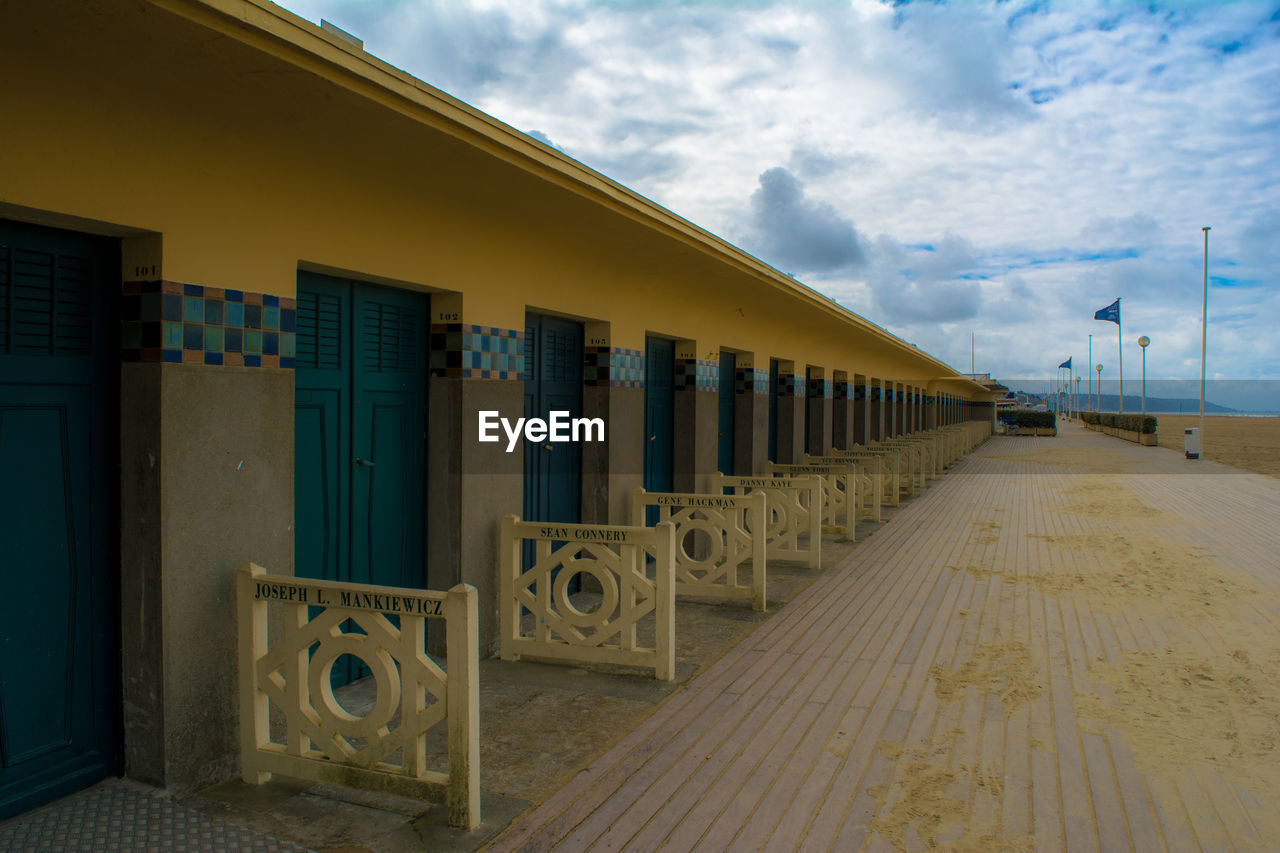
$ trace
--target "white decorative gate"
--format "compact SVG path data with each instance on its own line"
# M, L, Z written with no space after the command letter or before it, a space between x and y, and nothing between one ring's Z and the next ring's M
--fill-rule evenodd
M438 799L442 791L453 825L471 830L480 823L479 758L478 627L476 589L459 584L447 593L270 575L260 566L250 563L240 569L237 579L242 770L245 781L260 785L274 773L315 781L370 788L422 799ZM336 700L329 676L334 664L343 654L358 658L371 670L377 691L373 709L363 716L353 715ZM448 721L448 772L426 767L426 731L443 721ZM426 620L443 619L446 624L446 662L444 670L426 652ZM284 723L283 734L272 737L270 706L277 708ZM282 616L269 631L269 607L281 610ZM343 630L350 623L364 633Z
M841 450L833 450L831 455L819 456L805 454L804 465L828 466L833 465L851 467L855 481L855 495L854 510L856 516L865 516L879 523L882 519L881 512L883 494L881 468L881 458L877 456L854 457Z
M761 492L739 495L652 493L636 487L631 504L633 525L643 526L647 508L656 506L659 522L668 521L675 525L675 589L677 595L710 598L751 598L753 610L766 610L766 496ZM751 574L747 585L740 582L740 571L749 561ZM705 537L699 542L698 532Z
M834 451L831 455L848 459L865 460L874 458L879 460L881 479L881 493L882 501L887 500L890 506L900 506L901 453L895 449L872 446L868 447L856 445L848 450Z
M790 477L810 475L819 477L822 485L821 516L821 532L838 534L848 541L855 540L856 510L859 501L856 465L851 459L839 464L801 464L797 465L773 463L766 465L766 473L778 477Z
M522 522L513 514L502 520L499 546L501 658L511 660L526 656L577 662L607 663L654 668L657 679L672 680L675 675L674 615L675 611L675 526L666 521L653 528L532 522ZM577 574L589 575L599 585L601 599L594 609L580 610L570 598L569 583ZM637 630L642 620L653 625L653 646L640 645ZM534 564L525 570L520 563L525 541L534 543ZM528 627L522 617L522 609L532 614L532 625ZM653 576L649 577L647 555L652 558Z
M811 568L820 568L822 491L821 477L741 477L712 474L711 487L715 493L731 487L735 494L746 494L757 489L765 493L767 510L766 531L766 553L768 560L801 562Z

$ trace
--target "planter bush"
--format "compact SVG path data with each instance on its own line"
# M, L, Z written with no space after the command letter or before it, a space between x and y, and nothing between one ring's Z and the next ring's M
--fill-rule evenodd
M1026 410L1014 410L1013 415L1015 428L1019 430L1026 429L1054 429L1056 425L1054 412L1045 412Z
M1149 415L1122 415L1114 413L1083 412L1080 416L1083 422L1090 427L1132 431L1144 435L1153 435L1157 433L1158 427L1158 422L1156 417Z

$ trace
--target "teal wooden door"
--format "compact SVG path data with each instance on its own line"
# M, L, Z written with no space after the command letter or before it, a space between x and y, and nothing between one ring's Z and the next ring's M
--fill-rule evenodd
M425 443L426 439L427 301L424 295L303 272L299 273L295 415L295 570L299 576L417 588L425 586ZM365 674L362 664L344 657L335 668L334 681L340 683Z
M734 353L722 351L720 356L718 396L718 441L717 468L720 473L727 475L733 475L735 389L736 358Z
M525 325L525 348L524 417L549 419L551 411L565 411L571 419L582 416L583 355L583 330L580 324L559 318L529 313ZM581 520L581 446L573 442L524 442L524 477L523 518L532 521L554 521L576 523Z
M427 299L421 295L387 288L358 286L353 291L353 309L356 320L353 341L351 580L358 582L420 588L425 587L425 402L427 359Z
M0 599L0 820L118 772L119 648L115 494L116 445L114 295L118 290L119 251L112 240L0 220L0 570L5 590Z
M645 448L643 486L647 491L670 492L673 487L674 404L674 341L647 336L645 366Z

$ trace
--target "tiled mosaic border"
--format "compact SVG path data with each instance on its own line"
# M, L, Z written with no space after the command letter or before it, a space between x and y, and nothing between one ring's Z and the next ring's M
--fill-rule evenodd
M743 368L735 368L735 393L743 395L753 395L767 396L769 392L769 375L768 370L754 367L747 367Z
M432 376L452 378L512 380L523 380L525 367L524 343L526 338L523 330L506 329L459 323L432 324L430 331L430 372Z
M584 384L590 387L644 388L644 353L639 350L601 346L587 346L584 350Z
M807 396L812 399L822 398L829 399L833 399L833 384L832 380L826 379L810 378L808 382Z
M857 394L858 387L854 382L846 380L835 380L833 384L833 398L837 400L849 400L858 399Z
M805 389L805 379L802 375L779 372L777 383L778 381L777 395L782 398L797 397L803 397Z
M675 363L675 388L680 389L693 389L700 392L718 392L719 388L718 363L713 361L688 358L676 358Z
M122 287L121 310L121 358L127 362L174 363L294 369L296 349L296 303L295 299L234 289L215 288L162 280L125 282Z

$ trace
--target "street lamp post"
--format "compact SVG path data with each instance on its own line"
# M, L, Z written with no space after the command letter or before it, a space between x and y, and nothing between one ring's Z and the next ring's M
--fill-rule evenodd
M1204 440L1205 374L1205 361L1207 334L1207 266L1208 232L1212 229L1207 226L1202 228L1204 235L1203 299L1202 310L1202 340L1201 363L1199 425L1199 437L1202 448Z
M1103 365L1099 363L1094 366L1097 374L1097 381L1096 385L1097 389L1096 396L1097 394L1097 406L1095 407L1095 411L1100 411L1101 407L1101 374L1103 370Z
M1150 342L1150 338L1144 335L1138 338L1137 342L1142 350L1143 363L1142 368L1142 401L1141 414L1145 417L1145 351Z

